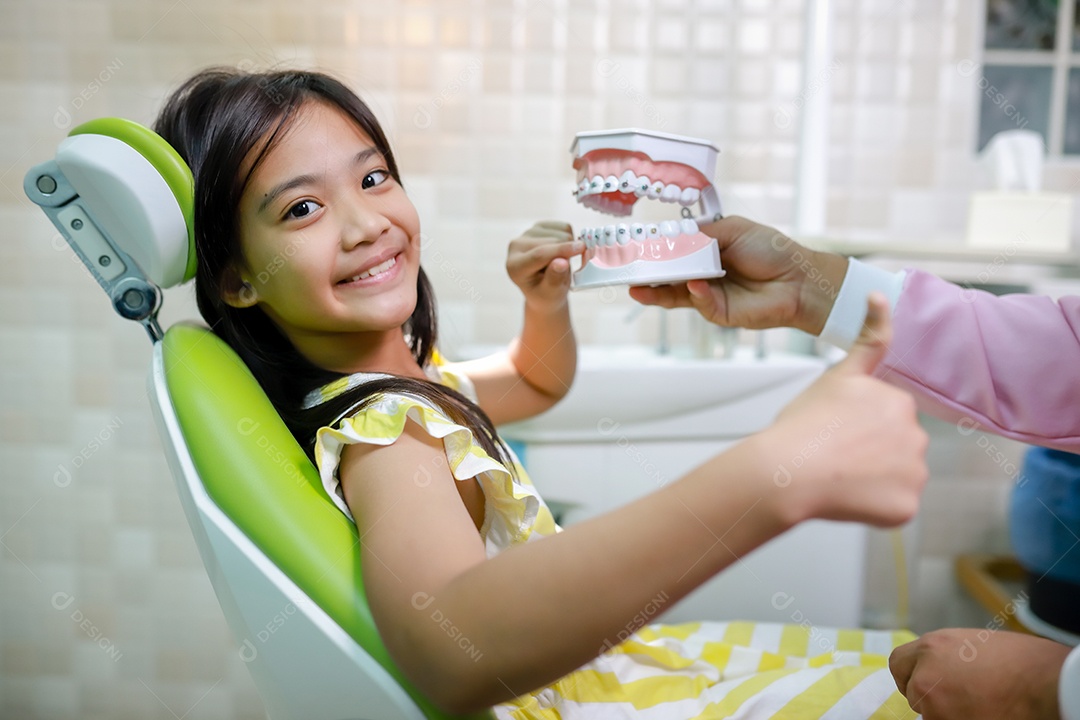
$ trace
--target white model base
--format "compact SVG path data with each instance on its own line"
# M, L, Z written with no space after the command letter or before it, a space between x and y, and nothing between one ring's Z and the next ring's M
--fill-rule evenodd
M613 285L662 285L690 280L722 277L725 273L722 266L716 241L688 255L670 260L653 261L639 260L618 267L603 267L595 264L591 261L585 263L573 276L571 289L575 290Z

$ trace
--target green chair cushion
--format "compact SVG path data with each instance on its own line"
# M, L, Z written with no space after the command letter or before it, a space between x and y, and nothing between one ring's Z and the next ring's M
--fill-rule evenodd
M322 487L318 473L274 409L254 377L230 347L208 329L187 324L171 326L162 341L165 377L184 438L209 496L252 542L403 686L429 719L449 718L418 692L396 668L379 636L366 601L360 562L360 543L355 525L333 505ZM491 718L487 713L470 717Z

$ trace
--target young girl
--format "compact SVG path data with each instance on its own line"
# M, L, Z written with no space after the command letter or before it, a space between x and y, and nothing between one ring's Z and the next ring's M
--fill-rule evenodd
M495 706L499 718L892 717L909 713L884 664L894 634L812 629L832 641L808 646L807 628L729 623L644 626L649 619L749 551L806 518L816 517L894 525L912 517L925 474L925 440L909 396L867 376L884 352L889 327L883 299L872 307L860 346L783 411L775 424L645 498L562 532L494 426L540 413L562 398L573 380L577 353L568 310L569 258L583 250L564 223L539 223L510 245L506 268L526 299L522 332L502 355L465 363L442 363L435 352L435 315L431 289L420 265L420 227L384 135L368 106L336 80L310 71L249 74L214 69L193 77L169 98L155 128L188 162L194 172L198 306L205 319L247 362L296 436L316 460L329 496L358 526L367 599L383 640L403 672L436 703L454 713ZM824 426L839 427L819 452L807 444ZM458 631L452 634L431 618L435 609ZM461 636L478 652L462 650Z

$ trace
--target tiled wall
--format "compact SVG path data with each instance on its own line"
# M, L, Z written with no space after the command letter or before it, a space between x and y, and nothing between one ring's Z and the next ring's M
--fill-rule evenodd
M572 202L568 147L575 131L637 125L712 139L722 150L717 182L728 209L783 226L792 219L795 115L806 87L801 79L802 4L796 0L482 0L267 2L248 0L0 0L0 468L0 717L25 718L260 718L261 704L232 644L182 516L151 422L143 383L151 351L141 330L118 319L41 214L22 196L21 179L30 165L48 158L69 125L103 114L150 122L165 92L205 64L318 66L345 78L368 99L385 125L428 237L427 265L442 302L445 345L507 341L518 321L519 295L503 272L506 242L539 218L598 222ZM977 3L932 0L836 2L836 63L826 79L834 97L828 214L831 231L861 239L959 239L969 190L980 183L971 156L977 89L954 68L977 44ZM942 564L954 553L1001 540L1001 492L1010 479L978 462L949 470L929 488L918 567L937 573L913 623L922 629L947 620L939 608L956 593ZM632 322L625 294L584 293L573 298L576 327L584 341L651 339L655 310ZM189 288L168 292L164 321L196 316ZM889 577L889 555L875 552L872 573ZM1050 168L1049 185L1064 187L1064 170ZM970 440L960 438L961 453L979 457Z

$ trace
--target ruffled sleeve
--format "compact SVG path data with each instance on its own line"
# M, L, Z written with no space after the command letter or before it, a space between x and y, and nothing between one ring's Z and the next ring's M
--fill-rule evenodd
M485 515L481 532L489 557L510 546L557 531L552 516L514 457L515 471L520 481L502 464L491 457L474 439L469 429L450 420L444 413L421 398L402 394L383 394L375 397L368 407L330 427L322 427L316 435L315 456L324 488L335 505L352 519L352 515L344 500L339 478L339 466L342 451L347 444L364 443L387 446L395 442L404 430L406 422L413 421L432 437L442 440L449 467L456 481L477 478L485 497ZM400 478L396 481L431 482L430 469L420 465L411 479Z
M456 370L448 364L437 350L432 355L431 363L425 367L425 372L429 378L446 386L462 394L475 403L480 402L474 384L469 376Z

